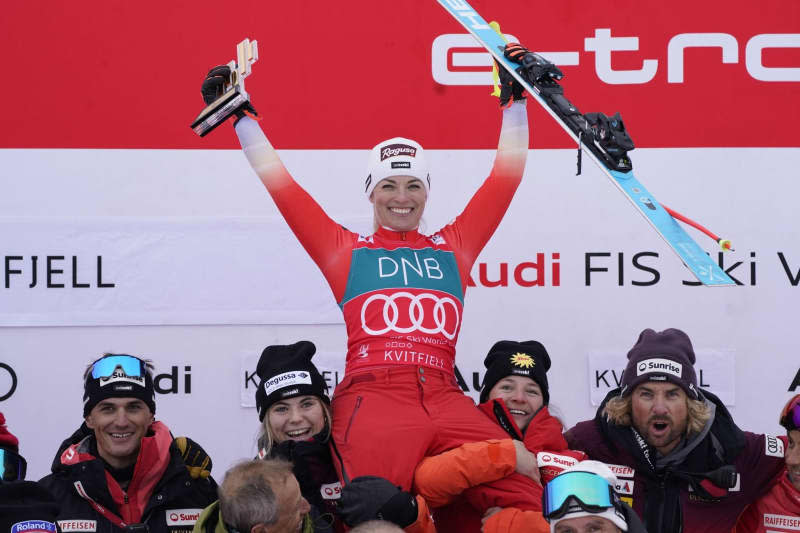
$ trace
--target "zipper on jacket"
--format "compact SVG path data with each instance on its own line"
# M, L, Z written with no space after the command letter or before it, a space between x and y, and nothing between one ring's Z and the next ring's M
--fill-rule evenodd
M359 410L362 401L362 397L358 396L352 413L349 420L344 437L344 442L348 442L349 434L352 425L358 410Z

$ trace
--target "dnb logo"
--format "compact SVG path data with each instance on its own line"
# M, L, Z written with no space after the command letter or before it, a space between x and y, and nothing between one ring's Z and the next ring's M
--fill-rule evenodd
M371 295L363 302L360 315L362 328L369 335L377 336L392 333L404 334L413 333L422 333L432 335L441 335L450 340L454 339L458 331L460 323L460 303L448 296L440 296L430 293L414 294L410 292L402 291L387 295L379 293Z

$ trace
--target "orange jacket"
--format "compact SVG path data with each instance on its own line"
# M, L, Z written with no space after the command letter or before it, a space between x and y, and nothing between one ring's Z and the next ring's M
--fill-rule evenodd
M437 456L425 458L415 471L414 490L426 499L431 507L437 508L435 514L437 523L443 531L456 530L466 533L480 531L481 516L478 511L458 497L466 488L500 479L514 472L516 468L516 453L513 441L509 440L493 440L466 444ZM586 457L585 453L569 450L562 434L562 424L544 407L536 414L524 435L519 429L502 401L496 400L479 405L480 409L508 432L510 436L522 440L529 451L536 454L543 482L549 481L564 469ZM485 531L550 531L540 512L507 509L490 517L483 526Z

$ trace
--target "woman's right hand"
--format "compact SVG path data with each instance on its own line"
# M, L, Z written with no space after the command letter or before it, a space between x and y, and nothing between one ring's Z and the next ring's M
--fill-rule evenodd
M529 451L521 441L513 440L516 453L516 466L515 471L530 478L539 485L541 485L541 479L538 465L536 455Z

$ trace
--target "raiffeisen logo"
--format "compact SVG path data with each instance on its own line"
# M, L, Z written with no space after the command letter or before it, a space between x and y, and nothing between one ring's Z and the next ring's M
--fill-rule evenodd
M687 49L698 48L718 48L721 52L721 62L725 64L744 64L744 74L756 80L767 82L800 82L800 67L788 67L766 66L763 59L766 50L800 48L800 33L768 33L752 35L744 44L744 57L739 57L740 43L732 34L719 32L677 33L665 43L667 57L655 58L641 57L639 69L615 69L612 65L615 52L638 52L640 37L612 35L612 28L595 28L592 35L583 38L583 49L563 51L536 51L541 55L559 66L579 66L582 55L593 54L593 66L597 77L606 84L615 85L647 84L653 80L660 68L666 67L668 84L684 84L684 57ZM436 37L432 44L432 75L434 80L443 85L492 85L492 57L468 34L444 34ZM519 41L513 35L505 35L510 42Z

